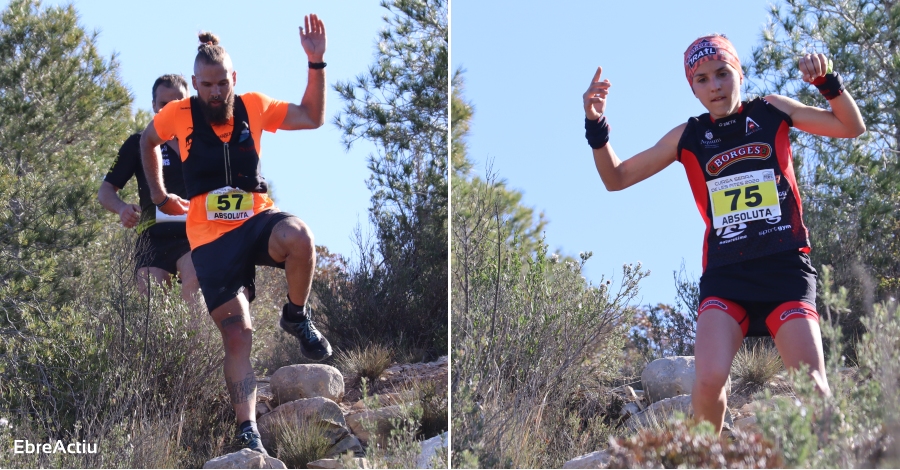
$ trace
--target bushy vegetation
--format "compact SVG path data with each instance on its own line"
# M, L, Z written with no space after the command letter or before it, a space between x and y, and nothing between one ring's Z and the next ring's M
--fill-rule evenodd
M826 396L817 392L811 379L805 372L792 374L794 396L773 398L765 396L765 402L772 405L762 409L757 416L762 433L775 442L782 451L787 467L825 468L892 467L900 464L900 455L897 451L900 426L900 347L897 340L900 329L900 309L894 303L879 303L871 307L873 312L861 318L867 330L857 344L859 363L848 369L844 355L842 317L850 314L847 287L833 287L830 269L822 271L822 299L825 304L822 326L823 337L833 352L826 356L827 374L832 395Z
M583 252L578 260L547 253L547 244L541 239L531 239L534 220L531 210L517 205L521 195L513 194L490 175L482 180L454 168L452 235L452 303L453 333L452 370L454 467L558 467L579 451L588 452L608 442L611 417L607 414L605 388L615 375L633 312L627 305L637 293L638 282L647 274L640 266L624 265L620 280L614 284L609 279L592 286L580 273L592 254ZM459 112L470 111L456 94L452 108L455 123ZM466 162L464 156L453 155L454 162Z

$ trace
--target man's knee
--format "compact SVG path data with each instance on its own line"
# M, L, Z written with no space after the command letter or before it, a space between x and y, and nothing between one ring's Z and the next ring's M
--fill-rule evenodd
M314 256L315 248L314 235L307 225L299 219L292 217L279 222L272 234L275 242L288 254L293 254L305 256Z
M245 352L249 353L252 343L252 330L241 315L232 315L220 321L220 330L222 334L224 347L226 355L237 355Z

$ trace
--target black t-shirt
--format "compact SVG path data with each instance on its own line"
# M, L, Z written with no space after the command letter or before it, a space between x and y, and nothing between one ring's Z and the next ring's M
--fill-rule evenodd
M678 145L678 160L684 165L697 206L707 226L703 252L704 270L790 250L809 251L808 231L802 220L802 209L799 191L793 169L789 132L792 122L790 117L760 97L743 104L738 113L713 121L708 113L690 118Z
M157 223L157 209L151 200L148 184L143 169L140 151L140 132L129 137L120 148L117 158L104 180L121 189L135 175L138 187L139 203L141 210L141 218L137 228L139 233L145 233L153 237L186 237L185 222L165 222ZM186 198L186 193L184 181L182 174L182 163L179 155L164 142L160 147L162 155L162 162L163 182L168 192Z

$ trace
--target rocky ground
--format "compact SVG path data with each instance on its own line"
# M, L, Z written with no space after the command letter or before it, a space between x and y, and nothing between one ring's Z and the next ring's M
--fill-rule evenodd
M623 404L620 413L620 424L631 432L663 422L679 411L688 417L693 414L690 398L694 377L694 356L678 356L659 359L649 364L642 373L639 381L617 387L609 392L616 395ZM748 431L756 431L756 414L759 408L766 405L753 399L762 388L758 386L748 386L739 382L732 384L729 378L728 386L728 407L726 411L724 434L729 435L732 429L736 428ZM606 468L611 455L605 450L599 450L591 453L573 458L564 464L563 468ZM778 374L763 387L776 395L791 395L791 387L784 372ZM845 373L853 373L852 369L847 369Z
M433 382L438 390L447 390L448 358L444 356L433 362L412 364L396 364L389 368L375 381L366 386L369 398L363 400L362 381L352 376L345 377L334 367L322 364L302 364L283 367L270 376L258 378L257 421L266 449L275 449L275 430L287 422L299 426L314 424L322 429L329 442L327 458L308 463L307 468L371 468L366 458L366 448L372 445L388 446L390 432L397 420L405 415L404 408L419 399L418 387L427 382ZM245 449L209 460L203 468L287 468L282 461ZM418 443L418 453L415 464L420 468L428 468L440 458L439 449L443 447L445 456L448 443L447 433ZM439 468L446 465L437 461Z

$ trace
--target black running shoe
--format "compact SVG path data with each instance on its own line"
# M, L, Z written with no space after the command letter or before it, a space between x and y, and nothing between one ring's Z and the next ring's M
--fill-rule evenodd
M283 310L283 315L280 320L280 325L283 330L299 339L302 353L305 357L315 361L320 361L330 357L332 353L332 349L327 339L318 331L313 323L309 318L308 313L305 320L298 322L290 322L284 319L284 312L288 307L287 303Z
M244 447L249 449L263 454L269 456L261 441L261 437L251 431L247 431L242 433L238 436L238 439Z

